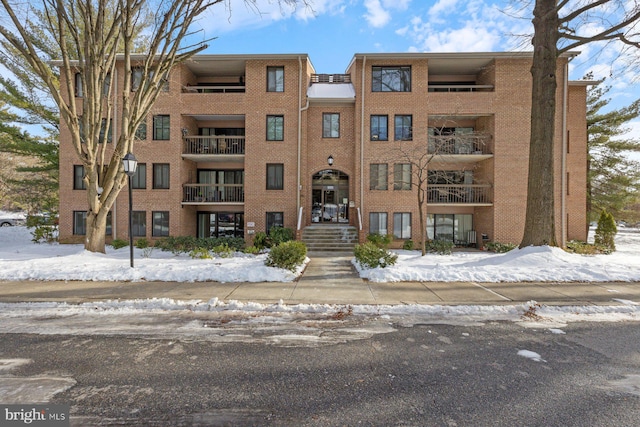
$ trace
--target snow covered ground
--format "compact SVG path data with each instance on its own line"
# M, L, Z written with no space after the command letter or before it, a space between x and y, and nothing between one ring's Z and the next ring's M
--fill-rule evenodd
M290 282L301 274L302 267L296 273L264 266L265 255L252 256L238 253L234 258L192 259L187 255L176 255L156 249L134 250L135 268L129 268L129 248L114 249L108 245L105 255L85 251L82 245L34 244L29 229L22 227L0 227L0 280L73 280L96 281L138 281L142 280L190 282L195 281L242 282ZM484 252L456 252L451 256L433 255L420 256L418 251L398 251L398 263L392 267L360 270L361 277L378 282L419 281L473 281L477 282L566 281L598 282L611 281L640 281L640 230L623 228L616 237L617 251L610 255L585 256L568 253L559 248L545 247L532 247L503 254Z

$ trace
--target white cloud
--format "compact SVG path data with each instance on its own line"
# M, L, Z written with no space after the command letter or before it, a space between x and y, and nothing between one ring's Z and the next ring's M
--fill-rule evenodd
M429 9L428 14L433 17L437 17L439 15L444 15L454 12L458 0L439 0Z
M368 12L363 17L368 21L369 25L375 28L379 28L383 27L391 20L391 16L389 12L383 8L379 0L365 0L364 4Z

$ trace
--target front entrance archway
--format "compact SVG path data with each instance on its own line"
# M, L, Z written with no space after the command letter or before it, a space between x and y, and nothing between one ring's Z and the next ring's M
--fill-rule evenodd
M312 198L311 223L348 223L349 189L349 177L339 170L327 169L318 172L312 176Z

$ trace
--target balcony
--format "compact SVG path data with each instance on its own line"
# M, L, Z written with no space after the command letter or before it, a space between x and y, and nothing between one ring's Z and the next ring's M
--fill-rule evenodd
M184 145L182 157L193 161L222 162L243 162L245 153L245 136L183 136Z
M210 84L208 85L202 84L190 85L186 85L182 87L182 92L185 93L245 93L246 87L243 82L239 84L227 85Z
M215 205L244 204L244 184L183 184L183 205Z
M491 194L491 185L469 184L429 184L427 188L427 203L433 205L471 205L488 206L492 205Z
M490 144L491 140L491 134L471 133L470 134L448 135L430 135L428 141L428 153L433 154L441 158L438 160L444 160L448 158L452 161L464 163L472 163L487 159L493 156Z

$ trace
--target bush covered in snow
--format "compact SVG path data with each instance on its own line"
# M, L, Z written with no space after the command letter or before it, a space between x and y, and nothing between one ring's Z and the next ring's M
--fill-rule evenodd
M354 252L356 260L361 266L368 268L372 268L392 266L396 263L398 256L397 254L392 253L385 249L377 246L371 242L366 242L363 244L355 245Z
M294 272L297 267L302 265L306 258L307 249L305 244L303 242L290 240L273 247L272 247L265 261L265 266L281 268Z

